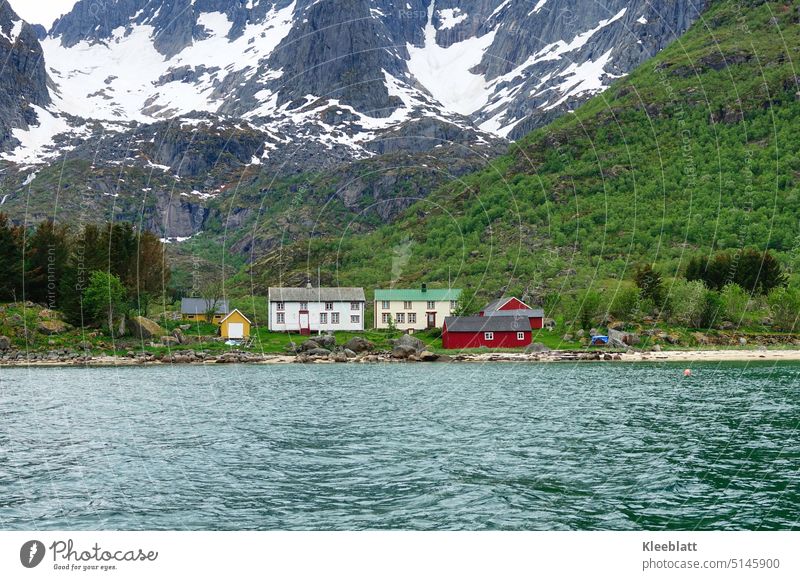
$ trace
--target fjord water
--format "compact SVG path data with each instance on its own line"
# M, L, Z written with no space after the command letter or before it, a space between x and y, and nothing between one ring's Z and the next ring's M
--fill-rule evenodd
M688 380L676 365L407 364L403 365L170 366L146 368L0 369L0 529L330 530L393 529L541 530L792 529L800 528L800 364L698 365Z

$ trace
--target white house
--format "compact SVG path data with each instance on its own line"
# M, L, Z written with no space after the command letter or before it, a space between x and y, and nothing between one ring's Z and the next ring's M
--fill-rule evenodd
M375 308L374 325L376 329L388 329L391 321L398 330L424 330L430 328L438 328L442 326L445 318L451 316L462 293L461 289L429 289L425 283L418 289L376 289L374 294Z
M307 334L320 331L363 331L366 301L363 288L315 288L310 286L303 288L269 288L269 328L273 331Z

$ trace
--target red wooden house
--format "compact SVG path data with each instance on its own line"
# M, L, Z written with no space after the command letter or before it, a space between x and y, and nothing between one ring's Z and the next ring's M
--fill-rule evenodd
M530 319L526 317L504 316L474 316L472 317L445 317L442 333L442 340L444 349L460 349L486 347L491 348L522 348L532 343L532 331L530 325Z
M543 326L544 312L540 309L534 309L520 300L514 297L497 299L487 305L480 311L480 316L493 317L497 316L523 317L530 318L531 329L541 329Z

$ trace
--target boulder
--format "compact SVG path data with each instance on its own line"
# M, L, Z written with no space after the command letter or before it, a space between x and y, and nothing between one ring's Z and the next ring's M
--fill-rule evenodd
M285 351L290 353L294 353L298 352L298 345L294 341L290 341L285 347Z
M37 326L37 331L43 334L48 335L56 335L60 334L64 332L68 329L68 325L60 320L45 320L40 322Z
M362 337L358 336L350 339L344 346L351 351L355 353L371 352L374 348L374 344L370 341Z
M419 360L426 362L433 362L439 359L438 355L430 351L425 350L421 352L418 356Z
M185 336L183 332L180 328L175 328L172 333L172 336L176 338L179 344L184 344L187 342Z
M129 324L132 335L138 339L144 340L162 337L166 334L166 331L155 322L142 316L137 316L130 319Z
M534 343L527 346L524 351L526 354L539 353L549 352L552 350L545 345L540 343Z
M636 334L609 329L608 332L610 346L621 348L627 346L631 346L639 342L640 338Z
M359 355L355 352L350 349L346 348L344 350L344 354L345 354L347 358L355 358Z
M160 341L162 345L167 346L175 346L179 345L178 339L173 336L172 336L164 335L166 336L161 336Z
M0 336L0 351L6 351L10 349L11 343L9 337L5 336Z
M336 340L335 336L331 335L322 335L315 338L314 341L322 348L332 350L336 345Z
M313 339L309 339L300 346L300 352L306 352L317 349L321 348L320 344Z
M747 344L747 339L743 337L740 337L738 340L739 345L742 346L746 346Z
M545 318L543 321L543 328L551 331L555 329L556 327L556 322L554 319L550 318Z
M653 344L652 351L655 352L661 352L662 350L662 349L661 345L657 344L655 344L654 346Z
M416 355L417 351L414 347L400 344L396 344L393 348L391 354L392 358L401 359L407 359L411 356Z
M348 361L348 359L347 355L343 352L334 352L329 355L329 358L334 362L339 363L343 363Z
M330 350L318 347L304 352L308 356L327 357L331 354Z
M393 343L395 347L399 346L412 348L416 352L421 352L426 349L425 343L421 340L409 334L405 334Z
M437 357L437 362L451 362L454 358L449 355L443 354Z

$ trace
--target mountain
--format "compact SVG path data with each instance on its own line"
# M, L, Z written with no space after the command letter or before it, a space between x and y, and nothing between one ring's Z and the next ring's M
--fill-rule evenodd
M507 154L491 161L481 171L454 179L408 209L392 223L365 234L341 229L324 238L305 233L247 267L241 281L257 291L271 279L296 280L319 267L325 282L380 287L394 280L411 285L424 281L471 287L485 297L509 293L540 299L549 293L570 294L598 288L609 301L642 264L654 264L666 279L683 274L690 257L707 257L716 251L771 250L796 282L800 264L796 226L800 218L800 81L794 60L800 41L800 8L789 2L758 0L714 0L698 22L675 43L575 111L511 145Z
M48 87L48 81L41 47L38 41L36 30L16 15L6 0L0 0L0 144L23 137L31 127L43 122L51 116L45 109L51 102Z
M365 211L385 222L447 180L478 169L512 140L576 107L680 36L699 15L703 6L690 0L613 0L591 5L575 0L469 0L376 0L79 0L70 13L57 20L40 45L40 59L34 31L29 31L38 101L21 95L28 118L2 114L8 130L0 142L4 211L33 220L52 214L55 197L62 219L136 218L168 238L185 238L210 229L205 220L239 203L230 193L273 191L298 180L319 185L345 205L344 223ZM253 251L270 247L277 241L267 236L262 245L236 244ZM392 177L373 181L363 177L365 171L388 173ZM257 201L268 212L276 197ZM330 182L331 174L351 181Z

